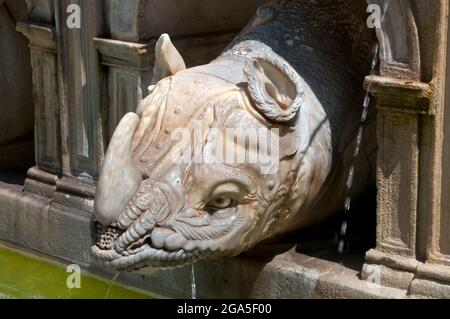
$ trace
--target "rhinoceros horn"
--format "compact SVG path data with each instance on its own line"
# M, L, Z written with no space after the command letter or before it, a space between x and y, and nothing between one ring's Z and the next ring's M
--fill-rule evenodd
M153 71L152 85L158 82L164 78L175 74L186 69L186 66L184 60L171 41L168 34L162 34L156 44L155 49L155 63Z
M137 192L138 188L142 181L142 175L132 160L131 147L132 140L140 118L134 113L128 113L123 117L114 133L107 151L104 162L97 189L95 204L95 216L98 221L105 225L111 224L120 214L134 194Z
M286 122L295 118L299 111L302 103L303 95L303 90L301 84L300 77L293 67L281 58L274 55L272 56L266 55L254 56L250 63L248 63L244 71L245 77L248 83L248 90L258 111L263 115L269 119L276 122Z

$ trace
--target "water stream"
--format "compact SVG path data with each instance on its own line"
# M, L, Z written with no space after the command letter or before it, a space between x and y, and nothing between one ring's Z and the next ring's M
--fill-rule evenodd
M362 106L362 112L361 119L355 143L353 155L350 167L348 171L345 186L344 214L342 222L336 238L338 252L342 254L349 251L349 244L347 239L348 229L348 214L351 210L352 198L352 189L355 171L355 164L360 152L361 145L363 137L365 124L366 122L369 107L371 103L371 84L370 82L365 92L365 97ZM375 75L377 66L379 61L379 56L380 46L378 42L374 47L372 57L370 75ZM381 19L381 26L384 23L385 17L390 5L390 0L385 0L383 8L383 13Z
M109 296L111 292L111 290L118 278L120 274L120 272L117 272L113 278L110 283L106 294L104 298L104 299L108 299Z
M191 265L191 299L196 299L197 297L196 285L195 274L195 267L193 262Z

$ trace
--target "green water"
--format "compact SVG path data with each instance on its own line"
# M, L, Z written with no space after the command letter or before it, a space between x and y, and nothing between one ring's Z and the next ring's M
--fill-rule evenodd
M110 282L83 273L81 277L81 288L77 289L69 289L66 284L68 276L72 274L67 272L65 267L50 262L13 251L0 246L0 299L55 299L59 298L66 299L104 299L110 286ZM151 295L136 291L114 284L111 288L108 299L152 299Z

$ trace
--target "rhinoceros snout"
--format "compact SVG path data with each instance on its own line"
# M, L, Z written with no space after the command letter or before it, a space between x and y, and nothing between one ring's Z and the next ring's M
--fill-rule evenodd
M219 244L241 224L243 216L239 215L237 209L233 208L230 212L217 217L203 210L196 209L183 202L183 195L179 189L167 183L146 179L140 183L137 191L114 219L113 223L107 227L98 225L97 236L97 243L92 248L93 255L110 266L117 269L129 269L146 266L159 267L168 267L187 264L195 261L205 254L212 254L219 253Z
M119 216L129 201L137 191L142 181L142 175L138 168L134 165L132 158L131 147L133 136L139 122L139 117L134 113L128 113L123 117L114 133L107 151L99 180L95 201L95 216L98 221L104 225L109 225Z

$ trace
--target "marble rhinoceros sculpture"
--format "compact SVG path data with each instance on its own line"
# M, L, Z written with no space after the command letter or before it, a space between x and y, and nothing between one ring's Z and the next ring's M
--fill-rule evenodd
M151 92L133 113L126 114L118 126L109 145L99 181L95 202L98 240L91 253L106 266L131 271L149 267L165 268L184 265L200 259L237 255L260 242L320 221L343 208L346 176L352 157L362 109L364 72L369 71L371 32L362 27L364 19L349 19L355 10L339 7L342 1L288 1L287 3L262 6L253 20L216 60L208 64L188 69L166 34L157 41L153 85L149 88ZM354 164L357 174L352 188L355 195L370 183L375 146L373 137L364 137L359 156ZM234 147L250 161L227 161L217 155L222 148L225 153ZM228 129L238 130L247 137L239 142L239 134L221 139L215 138ZM255 135L247 132L267 133L268 138L250 141ZM201 160L189 157L200 148ZM365 132L372 133L373 121L369 120ZM266 144L267 140L275 141L278 145ZM352 29L358 29L359 33L353 37ZM268 156L259 156L262 150Z

